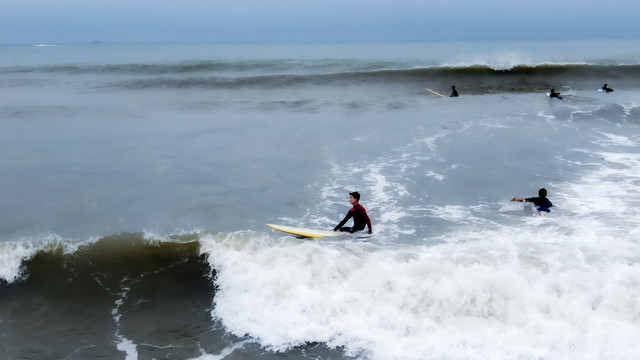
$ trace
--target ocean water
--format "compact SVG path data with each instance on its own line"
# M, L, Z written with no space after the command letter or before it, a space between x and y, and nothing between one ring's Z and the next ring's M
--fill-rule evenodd
M634 359L640 352L640 57L638 40L602 41L340 44L166 44L0 45L0 357L8 359L386 359ZM349 209L348 192L357 190L373 224L373 238L304 240L270 230L265 222L326 229L336 225ZM554 205L549 216L538 216L531 207L508 199L534 196L545 186ZM562 93L563 101L546 97L551 87ZM448 98L452 84L460 92L459 98ZM598 92L605 82L616 91Z

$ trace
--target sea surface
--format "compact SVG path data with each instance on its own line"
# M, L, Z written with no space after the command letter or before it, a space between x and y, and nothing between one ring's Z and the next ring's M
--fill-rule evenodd
M48 44L0 45L0 359L286 359L302 360L583 359L635 359L640 353L640 49L639 40L583 41L267 44ZM348 212L350 191L359 191L373 224L374 237L308 240L273 231L264 223L332 229ZM514 197L533 197L544 186L554 206L548 216L539 216L530 205L509 201ZM545 95L553 88L563 96L562 101ZM597 91L606 83L616 91ZM461 96L448 97L454 85Z

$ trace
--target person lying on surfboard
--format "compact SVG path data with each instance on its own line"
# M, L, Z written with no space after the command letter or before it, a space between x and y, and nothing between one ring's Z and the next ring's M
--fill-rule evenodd
M603 87L602 88L603 91L608 92L612 92L614 91L611 87L610 89L606 83L605 83Z
M561 98L560 93L556 93L555 90L556 89L551 89L551 91L549 95L550 98L555 98L562 99L562 96Z
M532 202L536 206L538 211L540 215L545 215L550 212L550 207L553 206L551 202L547 197L547 191L544 187L538 190L538 197L522 198L517 198L515 197L511 199L511 201L526 202Z
M368 228L368 233L372 235L372 227L371 222L368 216L364 207L359 204L360 196L359 192L351 192L349 198L349 202L354 206L350 209L345 217L333 230L336 231L340 230L341 231L353 233L357 231L364 230L366 224ZM354 225L351 227L343 227L344 224L353 217Z

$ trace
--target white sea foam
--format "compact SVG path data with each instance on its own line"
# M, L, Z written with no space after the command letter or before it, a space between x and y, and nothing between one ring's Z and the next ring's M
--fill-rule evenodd
M638 264L616 261L615 254L602 254L599 242L588 239L573 243L575 239L558 237L552 229L542 233L535 226L513 233L510 229L449 234L448 238L458 240L431 247L415 246L382 247L364 243L325 243L284 237L279 239L245 233L236 233L223 237L204 239L202 251L208 254L212 267L218 270L216 281L219 287L212 314L223 322L228 331L239 336L250 335L271 351L282 351L307 342L320 341L332 346L345 346L349 353L364 355L373 359L476 358L508 359L517 358L566 358L599 359L604 357L627 358L640 351L640 307L636 295L640 289L640 268ZM539 241L541 236L549 236L548 241Z
M597 215L618 216L622 219L626 218L633 222L639 222L640 188L640 153L622 153L600 152L593 155L605 161L598 164L597 170L584 175L579 182L570 183L565 185L568 195L563 201L568 208L582 216ZM616 143L621 142L617 139Z
M59 248L66 254L74 253L81 245L95 241L95 238L91 238L84 241L63 240L59 235L48 233L36 238L25 238L15 241L0 242L0 279L11 283L21 278L24 261L31 259L38 251Z
M626 136L608 133L602 133L605 137L606 138L600 141L603 144L617 145L624 146L636 146L635 142L630 139Z
M118 341L117 345L117 349L126 353L125 360L137 360L138 358L137 346L130 340L126 338L121 335L117 335Z
M425 175L426 176L431 177L439 181L442 181L444 178L444 176L440 174L436 173L432 171L427 171Z
M34 246L30 243L25 241L15 243L5 242L0 242L0 279L10 282L17 280L21 275L21 267L24 260L32 257L35 252Z
M120 297L116 300L114 304L115 306L112 310L111 314L117 330L115 336L118 340L116 347L119 351L125 352L126 355L125 360L134 360L138 359L138 355L137 346L133 341L125 337L120 331L120 319L122 315L120 308L126 299L130 290L130 288L124 285L122 285L121 293L120 291L119 295ZM123 279L123 284L128 281L128 279Z

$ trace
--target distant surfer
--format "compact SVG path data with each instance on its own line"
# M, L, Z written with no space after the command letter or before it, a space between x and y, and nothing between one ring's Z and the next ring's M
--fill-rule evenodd
M550 98L553 98L562 99L562 96L561 98L560 93L557 93L556 94L555 89L551 89L551 91L549 95Z
M353 233L357 231L364 230L366 225L368 228L368 233L372 235L372 226L369 218L364 207L359 204L360 196L359 192L351 192L349 198L349 202L353 207L350 209L345 217L333 230L336 231L340 230L341 231ZM343 227L344 224L352 218L353 216L354 224L352 227Z
M614 91L611 87L610 89L606 83L605 83L603 87L602 86L602 90L608 93L608 92L612 92Z
M544 187L538 190L538 197L522 198L517 198L515 197L511 199L511 201L526 202L531 202L536 206L538 211L540 215L545 215L550 212L550 207L553 206L551 202L547 197L547 191Z
M450 96L451 97L458 97L459 95L455 87L456 86L452 86L452 92Z

